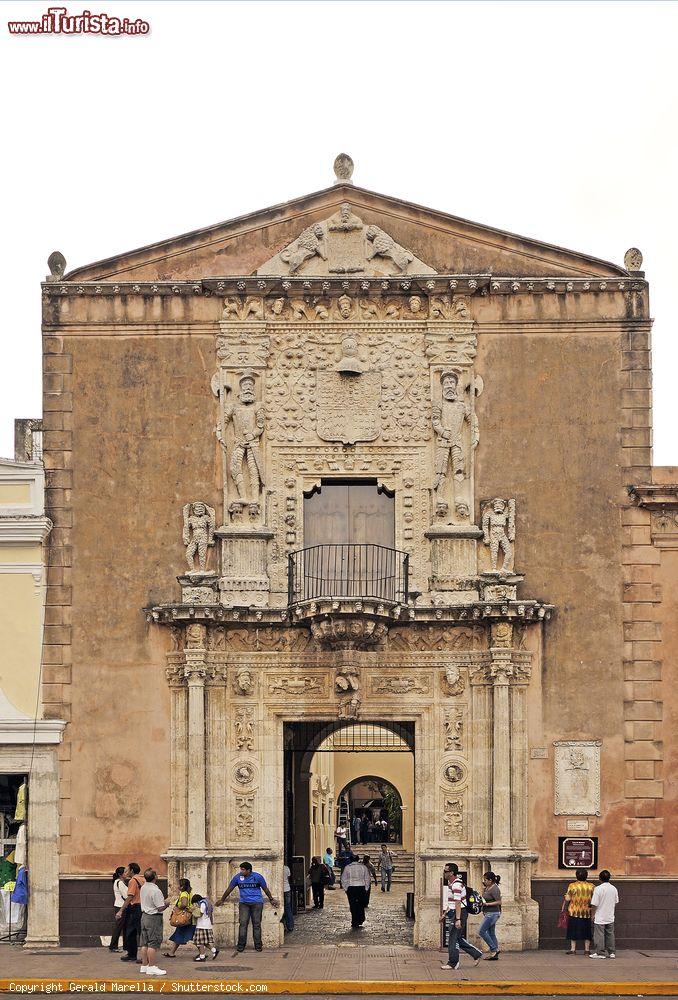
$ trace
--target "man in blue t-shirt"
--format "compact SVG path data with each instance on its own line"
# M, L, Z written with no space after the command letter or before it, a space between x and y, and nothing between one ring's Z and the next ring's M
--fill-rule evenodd
M261 933L261 927L263 904L262 889L275 909L279 906L278 901L273 898L262 875L253 871L252 866L249 862L242 862L238 873L232 879L228 887L216 905L221 906L235 888L239 889L239 928L237 948L238 953L244 951L246 946L248 925L251 919L255 950L261 951L263 947Z

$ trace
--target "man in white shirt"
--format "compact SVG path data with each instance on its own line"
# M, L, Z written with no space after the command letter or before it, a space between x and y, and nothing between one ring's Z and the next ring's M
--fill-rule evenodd
M482 952L466 940L468 912L466 902L466 888L459 874L458 866L454 863L450 863L445 866L445 877L447 884L443 893L443 912L441 916L441 922L446 921L448 934L448 962L440 967L444 970L458 970L460 966L460 948L473 958L476 967L482 956Z
M352 855L350 863L345 866L342 872L341 885L346 892L350 908L353 929L357 929L364 924L365 918L365 907L367 900L367 893L371 886L371 876L366 866L360 862L357 856Z
M618 891L611 881L611 873L606 869L599 872L599 884L595 887L590 904L593 916L594 928L594 943L595 951L591 952L589 957L595 959L616 958L614 928L615 908L619 901Z
M147 869L144 874L145 881L140 890L141 914L140 948L141 964L140 973L152 976L166 975L166 971L161 969L156 965L157 951L162 946L163 930L163 921L162 912L167 908L168 903L156 883L156 872L152 869Z

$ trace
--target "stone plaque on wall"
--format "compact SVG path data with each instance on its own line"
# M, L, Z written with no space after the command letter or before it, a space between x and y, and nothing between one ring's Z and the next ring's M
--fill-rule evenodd
M555 793L554 811L556 815L600 815L600 755L601 741L554 741Z

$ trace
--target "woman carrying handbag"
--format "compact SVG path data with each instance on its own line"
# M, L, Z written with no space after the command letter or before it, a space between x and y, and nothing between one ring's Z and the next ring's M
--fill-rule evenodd
M191 885L189 880L182 877L179 881L179 894L175 901L170 918L170 924L176 929L169 939L171 943L171 951L164 953L164 957L175 958L179 946L193 941L195 930L191 908Z

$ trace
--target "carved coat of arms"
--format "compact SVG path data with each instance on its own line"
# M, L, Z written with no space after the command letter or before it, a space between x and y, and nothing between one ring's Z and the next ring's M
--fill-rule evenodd
M376 439L381 432L380 407L382 375L380 371L364 372L358 377L347 375L334 371L317 371L317 433L321 440L349 444L359 441L371 441Z

